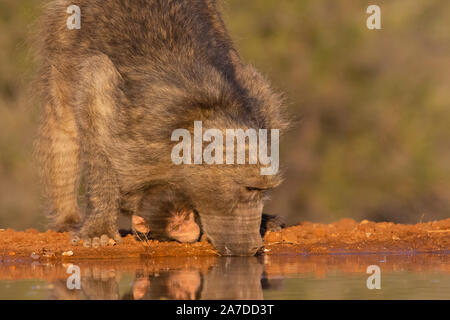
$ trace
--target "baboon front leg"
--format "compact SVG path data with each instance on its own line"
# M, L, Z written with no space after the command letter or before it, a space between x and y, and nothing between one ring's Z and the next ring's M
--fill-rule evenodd
M81 69L79 92L76 100L77 118L80 129L83 166L85 175L87 204L85 219L78 235L71 240L74 245L81 238L85 246L106 246L111 238L119 242L121 238L118 231L118 219L120 208L120 194L117 174L112 164L114 137L112 132L117 113L116 100L119 92L118 84L121 79L112 62L105 55L91 56L85 60Z
M113 239L119 242L121 238L118 231L119 197L120 196L116 176L107 157L100 151L93 151L88 154L89 160L85 162L86 182L86 197L87 201L86 216L79 234L85 246L91 246L108 245L109 239Z

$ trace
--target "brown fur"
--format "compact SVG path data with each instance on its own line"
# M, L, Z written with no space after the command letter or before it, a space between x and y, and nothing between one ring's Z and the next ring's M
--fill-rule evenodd
M39 83L44 112L37 148L55 227L64 230L75 227L81 221L80 237L85 238L98 237L103 234L117 238L117 217L121 209L133 213L139 208L142 196L155 185L169 185L179 187L199 213L204 230L215 245L223 250L238 246L247 247L236 252L251 252L257 244L261 215L243 216L236 212L260 210L263 190L277 186L281 180L276 176L260 176L258 165L175 166L170 159L171 148L175 144L169 140L173 130L179 128L192 129L194 120L202 120L204 128L269 128L284 129L286 125L280 96L273 92L268 81L252 67L242 63L225 28L214 0L56 0L49 3L41 22L38 49L40 69ZM81 8L81 30L70 30L66 28L67 7L74 4ZM86 204L85 215L80 215L76 199L81 178L85 182ZM223 222L223 230L213 226Z

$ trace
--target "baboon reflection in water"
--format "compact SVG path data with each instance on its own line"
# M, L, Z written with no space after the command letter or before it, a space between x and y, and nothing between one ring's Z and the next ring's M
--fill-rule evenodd
M169 270L165 267L160 270L148 272L142 269L136 271L135 278L128 293L120 295L119 290L120 275L107 269L102 270L92 267L82 272L81 290L68 290L64 281L54 283L53 299L100 299L115 300L120 299L143 300L155 300L159 299L182 300L236 299L253 300L263 299L262 282L264 268L259 258L254 257L250 258L213 258L209 267L203 266L199 268L192 267ZM269 288L266 281L265 289Z

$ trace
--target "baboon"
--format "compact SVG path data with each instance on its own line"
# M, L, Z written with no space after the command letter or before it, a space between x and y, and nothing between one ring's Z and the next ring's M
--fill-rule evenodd
M260 176L261 163L241 165L175 165L171 159L171 150L175 144L170 137L174 129L183 128L193 132L194 121L202 121L204 127L225 130L229 128L283 130L287 125L281 95L273 91L268 80L252 67L242 62L225 27L215 0L55 0L46 5L38 30L39 90L44 112L37 147L53 223L57 230L75 230L75 239L80 238L87 244L101 236L120 240L117 223L119 212L138 213L144 195L156 186L175 186L190 202L198 215L202 231L222 255L253 255L262 244L260 231L264 194L281 183L280 174ZM67 7L77 5L81 13L81 29L67 29ZM81 189L85 193L86 207L82 216L76 199Z

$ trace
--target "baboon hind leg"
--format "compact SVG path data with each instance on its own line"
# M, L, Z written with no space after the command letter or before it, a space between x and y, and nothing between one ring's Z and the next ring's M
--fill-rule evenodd
M79 157L80 151L77 126L72 111L67 104L64 103L64 94L62 88L58 86L63 84L58 83L57 79L51 79L49 88L52 95L45 107L43 120L40 127L39 134L36 146L36 150L40 166L41 176L44 182L45 192L49 208L52 227L58 231L67 231L71 229L81 221L77 200L79 181Z

